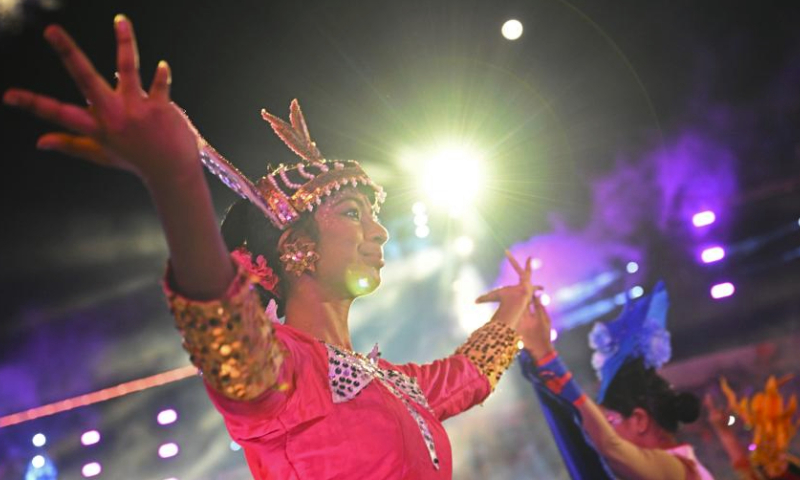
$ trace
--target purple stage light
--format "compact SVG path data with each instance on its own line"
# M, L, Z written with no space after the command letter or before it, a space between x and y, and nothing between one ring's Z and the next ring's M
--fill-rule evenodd
M556 329L551 328L550 333L550 338L551 342L555 342L556 341L558 337L558 333Z
M90 462L92 463L85 464L82 468L82 475L87 478L92 477L99 475L102 471L101 465L97 462Z
M706 248L701 252L701 260L705 263L712 263L721 260L725 257L725 251L722 247L718 246Z
M158 424L163 425L167 425L175 422L178 416L176 411L173 409L165 409L158 413L157 420Z
M159 457L164 459L169 458L176 456L179 452L179 446L175 443L172 442L163 444L159 447L158 452Z
M101 437L99 432L96 430L85 431L81 436L81 445L88 446L96 444L99 442Z
M716 219L716 216L714 212L709 210L699 212L693 215L692 222L695 227L702 227L710 225L714 223Z
M735 288L733 284L729 282L725 282L712 286L710 291L712 298L716 299L720 299L731 296L735 292Z

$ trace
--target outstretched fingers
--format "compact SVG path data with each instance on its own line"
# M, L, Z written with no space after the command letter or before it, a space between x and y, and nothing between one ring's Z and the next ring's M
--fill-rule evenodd
M68 72L75 82L81 92L90 104L101 110L105 107L106 101L112 93L112 89L104 79L99 75L91 62L68 34L60 26L52 25L46 28L44 36L59 56Z
M167 62L163 60L158 63L149 92L149 97L154 100L169 102L170 100L171 70Z
M53 98L21 89L10 89L5 92L3 99L4 103L27 111L40 118L57 124L65 128L88 136L97 130L97 123L94 117L85 108L61 102Z
M79 136L63 133L48 133L40 137L37 142L37 148L44 150L48 150L57 151L68 155L86 160L103 166L107 166L111 165L111 160L101 146L92 138L83 136Z
M119 87L123 94L130 94L141 95L142 91L139 70L139 57L137 44L132 24L125 15L119 14L114 19L115 32L117 43L117 71L119 82Z

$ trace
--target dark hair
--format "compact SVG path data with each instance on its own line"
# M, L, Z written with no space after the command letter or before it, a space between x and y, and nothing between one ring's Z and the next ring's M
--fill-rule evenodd
M240 199L227 208L221 227L221 232L229 252L245 245L255 258L259 255L263 255L268 265L279 277L278 291L280 292L285 284L286 275L279 258L278 242L283 232L274 226L259 208L246 199ZM311 214L303 214L292 225L293 229L303 231L309 234L314 240L318 239L318 228ZM278 306L278 315L283 317L285 302L273 292L269 292L258 286L262 302L266 306L270 300L275 300Z
M643 409L665 430L672 433L676 432L680 423L691 423L698 419L700 412L700 402L698 397L688 392L676 392L672 386L652 368L646 368L642 358L636 358L625 363L617 373L607 389L603 402L604 407L618 412L627 418L631 415L634 409L638 407Z

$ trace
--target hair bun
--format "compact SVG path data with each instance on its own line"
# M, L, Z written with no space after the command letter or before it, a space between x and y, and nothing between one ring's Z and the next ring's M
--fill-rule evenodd
M683 392L676 395L672 401L676 419L683 423L691 423L697 420L700 414L700 400L696 395L687 392Z

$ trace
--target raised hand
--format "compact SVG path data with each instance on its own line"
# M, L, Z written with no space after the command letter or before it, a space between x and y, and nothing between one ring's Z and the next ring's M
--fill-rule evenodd
M52 25L45 30L44 36L58 54L77 87L87 100L87 107L65 103L53 98L22 89L9 89L2 98L6 104L20 108L69 130L69 133L58 132L48 133L40 137L37 143L37 148L58 151L102 165L131 171L141 177L145 183L179 180L189 170L201 169L195 132L179 108L170 101L171 72L165 61L159 63L149 90L145 92L141 86L137 46L131 21L119 14L114 20L117 45L117 69L118 83L115 88L109 85L74 41L61 27Z
M528 257L524 269L510 253L506 251L506 256L519 276L519 283L515 285L500 287L484 294L476 299L476 303L499 302L500 304L491 321L499 321L517 330L523 315L528 309L535 290L541 289L531 284L531 259Z

